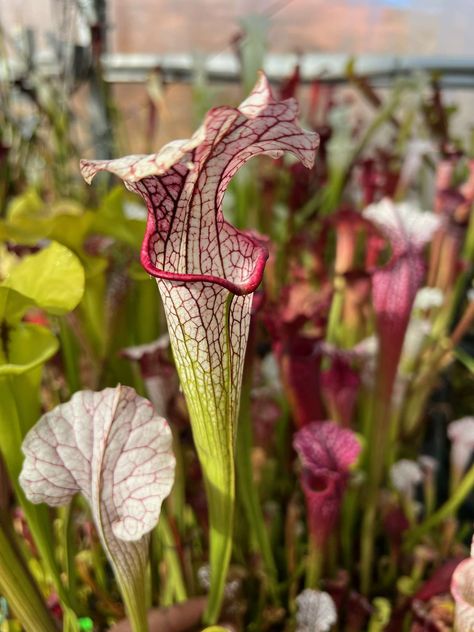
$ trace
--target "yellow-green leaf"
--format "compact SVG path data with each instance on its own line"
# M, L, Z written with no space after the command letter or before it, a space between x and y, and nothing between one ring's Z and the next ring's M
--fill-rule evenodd
M10 323L18 322L22 317L28 308L37 304L29 298L21 294L12 288L0 286L0 322L3 321Z
M56 338L48 329L34 324L21 323L10 330L8 338L8 348L0 353L0 376L9 375L18 375L26 372L44 363L55 354L58 348L58 342Z
M56 242L52 242L49 246L38 253L26 257L16 266L12 270L2 286L11 288L31 299L40 307L52 314L60 315L72 310L77 306L81 299L84 291L84 270L78 258L66 247Z

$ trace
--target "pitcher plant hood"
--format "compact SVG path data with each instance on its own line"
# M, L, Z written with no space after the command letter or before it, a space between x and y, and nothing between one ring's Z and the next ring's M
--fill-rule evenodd
M130 156L110 161L81 161L82 174L89 184L97 171L108 170L123 179L128 189L138 193L144 198L149 212L146 232L141 252L141 262L151 275L161 279L184 282L202 281L216 283L237 295L252 293L260 284L268 255L266 247L252 236L236 229L223 218L222 203L228 183L240 167L251 158L259 154L267 154L276 159L286 151L292 152L308 169L312 166L319 140L317 134L302 130L295 119L299 108L293 98L278 103L274 98L265 75L261 75L251 95L236 108L224 106L211 109L206 116L203 125L187 140L172 141L155 154Z

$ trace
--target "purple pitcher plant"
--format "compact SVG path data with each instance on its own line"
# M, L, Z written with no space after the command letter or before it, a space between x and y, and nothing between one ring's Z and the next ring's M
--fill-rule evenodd
M346 428L342 428L334 421L315 421L306 425L295 434L293 444L301 462L301 482L306 501L308 526L310 538L310 552L307 571L307 583L310 588L314 588L319 580L323 552L330 536L338 522L343 499L349 480L351 468L355 466L361 450L361 445L355 433Z
M148 206L148 222L141 252L141 261L146 270L156 278L166 315L173 354L189 411L195 444L203 470L209 509L211 585L205 621L213 624L219 614L231 551L234 510L234 449L243 365L249 327L252 295L261 282L268 253L266 248L255 236L236 230L223 216L222 201L230 179L244 163L258 154L266 154L278 159L286 151L292 152L308 169L313 165L318 141L317 134L301 130L296 120L298 108L295 100L275 101L265 75L261 75L251 94L238 108L218 107L209 111L202 125L190 139L171 142L157 154L132 156L110 161L81 161L81 170L88 183L98 171L109 171L122 178L127 188L141 195Z
M380 397L389 402L392 393L393 385L412 308L417 292L421 286L425 273L423 250L441 224L440 218L429 212L423 212L408 203L396 204L385 197L381 202L367 207L364 212L364 217L374 223L388 240L392 249L392 257L386 265L373 271L372 280L372 295L380 343Z
M424 249L441 224L441 219L432 212L424 212L409 202L395 204L390 198L385 198L378 203L368 206L363 213L364 217L375 225L391 246L391 257L384 266L375 268L372 273L372 298L375 314L379 345L377 377L375 387L370 433L371 450L369 458L369 478L367 502L362 533L362 585L364 593L369 591L373 554L373 535L375 527L378 488L384 472L384 457L390 425L390 417L394 387L406 333L414 301L425 276Z

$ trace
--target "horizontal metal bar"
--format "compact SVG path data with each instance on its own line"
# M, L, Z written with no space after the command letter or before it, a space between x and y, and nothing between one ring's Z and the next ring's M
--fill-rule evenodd
M153 55L117 54L104 56L103 60L106 79L115 83L140 82L145 81L152 69L160 68L167 80L191 80L198 64L209 81L236 81L239 76L239 62L234 54L222 53L199 59L187 54ZM474 58L447 58L405 57L372 55L360 55L355 62L356 73L372 77L391 79L415 71L436 72L443 76L471 76L474 80ZM292 73L296 64L299 63L302 83L309 83L317 79L330 82L340 82L347 81L346 69L351 57L344 54L317 54L312 53L299 56L295 54L267 54L262 67L271 81L282 81Z
M168 82L190 82L198 68L211 82L236 82L239 77L239 62L236 56L230 53L222 53L205 56L194 56L188 53L174 54L135 54L115 53L102 56L105 80L112 83L144 83L152 71L159 68ZM358 55L354 63L355 73L371 78L378 85L387 85L397 77L420 71L437 74L442 84L450 88L466 88L470 89L474 87L474 57L434 57L379 55ZM347 81L346 69L351 57L345 54L308 53L302 55L269 53L265 58L263 68L271 81L278 82L291 75L297 63L299 63L302 83L310 83L316 79L330 83L339 83ZM59 74L59 69L53 55L43 54L37 56L34 64L42 75L54 76ZM10 77L27 76L27 70L22 68L21 64L10 62Z

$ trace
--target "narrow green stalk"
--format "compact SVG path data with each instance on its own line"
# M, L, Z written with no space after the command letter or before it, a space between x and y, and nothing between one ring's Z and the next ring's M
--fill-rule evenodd
M186 475L184 455L178 431L171 423L171 429L173 437L173 451L176 460L175 477L173 488L167 503L172 515L176 521L179 532L184 533L185 527L186 492L185 485Z
M225 585L232 549L232 538L235 502L235 492L234 459L229 454L227 462L227 471L224 479L221 466L216 476L221 478L222 489L213 486L209 479L205 479L206 492L209 506L210 542L210 556L211 587L207 605L203 620L207 625L216 622L220 613L224 592ZM226 494L221 490L226 489ZM213 468L207 468L209 472Z
M371 447L369 454L367 492L364 500L365 506L365 511L362 523L361 540L361 591L367 595L370 591L373 573L374 551L374 546L376 531L378 494L383 477L387 441L390 431L389 419L390 409L388 398L375 397L371 418L371 426L369 430L369 439L368 443ZM376 386L376 392L384 392L385 388Z
M80 623L76 614L71 609L63 607L63 627L62 632L81 632Z
M162 317L160 319L160 306L156 296L156 283L151 279L147 278L146 280L137 282L135 286L133 301L133 308L130 319L134 323L133 332L137 337L136 344L141 344L157 338L163 331ZM143 313L149 316L145 319L142 317Z
M326 340L328 343L337 344L339 340L340 326L344 301L344 294L345 282L343 276L336 276L334 280L334 295L331 304L328 321Z
M172 603L185 601L187 598L187 593L183 577L179 556L176 549L176 545L168 519L164 512L160 515L160 520L157 529L157 533L162 545L163 553L163 557L166 563L168 571L168 581L171 587L171 593L173 597ZM163 603L162 606L172 605Z
M359 497L358 489L349 486L346 492L342 508L342 514L340 523L341 527L341 545L344 568L353 568L354 544L354 529L357 516L357 509Z
M58 319L60 332L61 348L65 371L66 376L69 388L71 394L81 389L81 382L79 372L77 346L75 345L73 336L65 317L59 317Z
M474 216L471 214L468 227L463 249L463 257L468 261L472 261L474 257Z
M108 332L105 322L105 299L106 281L104 271L100 269L87 276L87 282L82 300L78 309L87 340L90 345L94 360L99 368L104 358L108 342L107 337Z
M147 617L146 595L145 582L141 587L131 586L122 579L117 572L115 575L124 603L132 632L149 632Z
M106 559L102 548L99 541L95 538L93 538L90 544L90 553L91 565L94 570L94 575L95 581L102 591L106 592L108 583L106 565Z
M425 515L427 518L432 515L435 507L436 501L436 484L435 477L433 473L428 473L425 477L424 486L423 484L424 494L424 507Z
M409 532L406 538L405 547L410 548L423 536L431 530L447 519L453 516L459 507L468 495L474 488L474 464L467 472L457 488L449 499L434 513L416 528Z
M74 545L74 526L73 515L76 502L74 497L71 502L65 507L59 509L61 519L60 540L60 547L64 557L64 567L67 578L67 586L71 601L75 609L77 609L76 599L77 591L77 575L75 565L75 558L76 548Z
M34 505L27 501L18 481L23 459L21 451L21 445L24 437L30 425L29 420L25 419L26 409L21 416L19 409L18 400L28 387L33 388L33 384L30 382L28 374L15 376L0 377L0 421L1 451L15 495L23 510L34 540L39 552L41 561L45 569L51 576L59 596L66 606L70 607L70 600L63 586L54 552L54 541L51 529L51 520L50 511L45 505ZM24 396L22 406L28 398Z
M5 596L15 615L20 621L26 632L57 632L57 629L36 585L19 553L0 522L0 592Z
M101 543L113 570L114 576L121 594L132 632L149 632L147 617L147 596L146 575L147 561L143 555L143 551L136 546L132 554L129 547L126 553L117 539L114 547L120 547L116 556L112 545L115 537L113 534L111 525L107 517L100 510L100 515L95 521Z
M242 389L241 404L237 437L237 473L238 489L246 513L249 526L254 535L261 554L266 571L270 579L272 591L277 580L277 571L263 514L257 487L253 479L253 472L251 456L253 442L252 437L250 406L250 392L252 372L246 369Z
M366 499L366 510L363 517L361 537L361 592L366 595L370 592L372 578L374 550L374 542L376 519L377 509L376 505L377 495L377 490L371 488Z
M329 183L323 190L319 212L320 216L326 216L335 210L340 202L343 190L345 185L348 172L348 168L342 167L331 169Z
M306 571L306 588L318 589L323 567L324 558L324 554L320 547L314 538L310 536L308 544L309 548L308 553Z
M288 582L288 606L290 609L295 607L295 599L298 592L299 582L299 575L297 565L296 534L297 530L296 526L299 520L299 506L294 496L288 503L285 520L284 535L284 549L285 553ZM304 564L300 564L303 574L305 569Z

